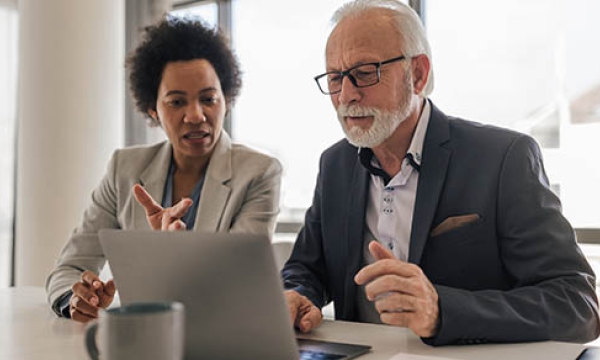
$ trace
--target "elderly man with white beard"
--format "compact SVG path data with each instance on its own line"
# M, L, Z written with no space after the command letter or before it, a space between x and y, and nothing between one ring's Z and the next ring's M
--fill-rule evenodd
M433 87L432 57L423 27L413 9L395 0L355 0L344 5L333 15L333 28L326 45L326 72L314 78L322 92L330 97L346 137L323 153L313 201L291 255L282 272L290 314L298 330L307 332L321 324L321 307L334 301L336 319L407 327L429 345L555 340L585 343L599 336L598 301L595 292L595 275L577 245L572 227L562 215L560 201L550 190L537 143L528 135L447 116L428 99Z

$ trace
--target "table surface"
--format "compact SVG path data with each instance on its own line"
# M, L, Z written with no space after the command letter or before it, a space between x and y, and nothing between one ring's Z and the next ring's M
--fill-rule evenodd
M547 342L512 344L495 344L460 346L432 347L424 344L409 330L390 326L325 320L324 324L309 335L302 335L300 337L341 342L367 344L372 346L371 352L358 358L362 360L387 359L404 360L461 359L493 359L526 360L536 359L553 360L576 359L585 347L583 345L557 342ZM58 318L52 313L47 304L44 289L36 287L0 289L0 359L58 359L63 360L87 358L84 346L84 333L86 325Z

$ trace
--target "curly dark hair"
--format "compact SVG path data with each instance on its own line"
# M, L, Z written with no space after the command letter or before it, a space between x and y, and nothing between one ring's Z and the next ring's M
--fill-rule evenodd
M126 61L126 67L130 71L129 80L130 89L135 100L137 109L151 119L152 125L159 125L157 121L151 118L147 113L148 109L156 110L157 95L163 71L167 63L177 61L183 61L197 59L204 59L210 62L219 78L223 93L227 101L228 107L232 105L239 93L242 84L239 64L225 37L218 28L213 28L199 18L182 18L169 16L156 24L145 28L142 42L128 57Z

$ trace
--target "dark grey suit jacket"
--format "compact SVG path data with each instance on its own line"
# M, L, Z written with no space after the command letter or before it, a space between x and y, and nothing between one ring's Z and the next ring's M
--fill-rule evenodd
M440 326L437 336L423 340L432 345L553 340L584 342L594 339L599 335L598 302L595 293L595 276L576 243L573 229L562 215L560 201L549 189L538 146L532 138L522 134L446 116L432 104L432 112L425 140L415 205L408 261L420 266L439 294ZM343 139L323 153L312 206L307 211L304 227L299 234L292 255L282 271L285 289L295 289L320 307L334 300L336 319L357 321L357 286L352 279L361 268L366 205L370 175L359 161L356 148ZM436 236L431 236L431 230L448 218L468 214L478 214L479 220Z

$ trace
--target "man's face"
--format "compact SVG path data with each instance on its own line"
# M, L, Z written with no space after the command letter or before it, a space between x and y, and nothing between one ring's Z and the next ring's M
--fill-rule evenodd
M341 92L331 95L332 102L337 111L340 122L350 142L356 146L371 147L381 145L411 113L414 94L409 59L382 65L380 69L380 80L378 84L369 87L359 88L355 87L348 78L344 78ZM327 71L342 71L360 64L384 61L401 55L402 43L391 17L387 16L386 10L378 9L361 14L357 17L349 17L342 20L333 31L328 41L326 52Z

